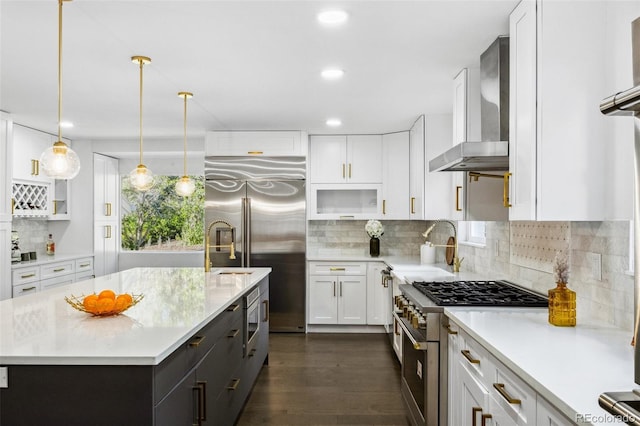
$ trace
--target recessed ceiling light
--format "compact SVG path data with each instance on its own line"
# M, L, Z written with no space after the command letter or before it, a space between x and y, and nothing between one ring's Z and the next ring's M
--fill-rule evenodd
M339 79L344 76L344 72L342 69L334 68L327 68L321 72L321 75L324 79L329 80L334 80Z
M326 125L332 127L336 127L341 126L342 123L340 119L336 118L331 118L326 120Z
M72 122L68 121L62 121L58 124L60 124L60 127L65 128L73 128L74 126L74 124Z
M318 19L322 24L329 25L338 25L343 23L348 19L348 15L345 11L341 10L328 10L318 14Z

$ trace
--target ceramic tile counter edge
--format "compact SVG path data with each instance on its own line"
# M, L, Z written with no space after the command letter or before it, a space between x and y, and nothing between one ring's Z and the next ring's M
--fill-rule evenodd
M507 367L529 384L534 390L570 419L579 424L590 424L586 421L580 423L577 416L590 416L592 424L625 424L617 421L597 404L600 393L614 391L628 391L638 387L633 380L633 349L630 345L631 333L605 325L591 324L579 324L575 327L554 327L548 323L548 313L546 309L470 308L453 308L444 309L445 314Z
M51 256L46 255L44 256L40 256L38 259L34 260L12 263L11 265L11 269L17 269L23 267L39 266L45 264L63 261L88 257L93 257L95 253L91 252L92 253L68 254L58 254Z
M157 365L199 330L270 274L272 268L224 268L230 272L253 272L249 274L220 274L218 270L206 274L202 268L136 268L55 288L19 298L0 301L0 365ZM117 292L142 293L145 297L141 302L121 315L103 318L94 317L74 309L63 300L65 296L87 294L99 291L108 287Z

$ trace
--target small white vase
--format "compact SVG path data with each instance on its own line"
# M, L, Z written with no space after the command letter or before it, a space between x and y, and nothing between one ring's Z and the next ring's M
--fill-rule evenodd
M435 264L436 252L436 248L427 244L422 244L420 250L420 254L421 264Z

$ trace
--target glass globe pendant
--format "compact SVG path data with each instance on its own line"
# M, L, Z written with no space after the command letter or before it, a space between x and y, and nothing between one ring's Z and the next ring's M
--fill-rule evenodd
M80 162L76 153L62 141L61 129L62 115L62 9L63 1L71 1L69 0L59 0L58 5L58 90L58 140L41 154L39 162L44 173L48 176L55 179L71 179L77 176L80 169Z
M191 178L187 174L187 127L186 123L187 117L187 99L193 97L193 94L189 92L179 92L178 96L184 99L184 115L183 119L184 125L184 171L183 175L179 181L175 185L175 190L178 195L185 197L191 196L195 190L195 184Z
M140 137L139 141L140 153L140 161L136 168L129 173L129 181L134 188L139 191L146 191L152 188L155 182L153 174L143 163L143 135L142 131L143 104L143 66L146 64L152 62L150 58L143 56L132 56L131 61L139 64L140 74Z

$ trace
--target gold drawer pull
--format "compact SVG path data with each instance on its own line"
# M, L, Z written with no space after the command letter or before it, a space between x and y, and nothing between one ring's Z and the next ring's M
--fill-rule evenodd
M190 347L196 347L196 348L202 343L205 338L205 336L195 336L194 338L189 344Z
M264 317L263 322L268 322L269 320L269 300L265 300L262 302L265 306L265 315Z
M344 267L330 267L330 271L334 272L339 271L344 271L347 269Z
M476 420L477 416L477 413L482 413L482 408L478 407L472 407L472 426L477 426Z
M106 212L105 216L111 216L112 214L112 204L110 203L105 203L106 208Z
M506 209L513 206L510 204L509 195L509 189L510 175L511 177L513 173L505 172L503 176L504 181L503 182L503 205Z
M453 335L457 335L458 333L458 331L453 330L450 325L448 325L446 326L447 332L448 334Z
M241 379L233 378L230 385L225 388L228 390L235 391L239 385Z
M249 352L248 357L253 357L255 355L256 351L256 349L253 349Z
M238 335L239 331L239 329L233 329L235 330L231 330L229 334L226 336L229 338L234 338Z
M52 271L54 272L61 272L65 270L65 268L57 268Z
M24 279L32 277L35 277L36 275L35 273L31 273L29 274L21 275L21 278Z
M247 154L250 155L262 155L263 153L263 151L248 151Z
M232 305L231 305L225 310L229 312L234 312L239 309L239 304L234 304Z
M461 350L462 355L471 363L474 364L480 364L480 360L478 359L473 358L469 350Z
M34 286L26 288L25 288L21 290L23 292L35 290L37 288Z
M491 419L492 417L492 415L490 414L483 414L481 418L481 426L486 426L486 423L487 419Z
M505 385L501 383L494 383L493 386L500 394L509 404L514 404L518 405L521 404L521 400L516 398L511 397L506 391L505 389Z
M80 264L79 267L82 268L90 266L90 263L86 263L84 264Z
M455 203L455 210L458 211L462 211L462 209L460 206L460 193L462 189L462 186L456 186Z
M415 197L411 197L410 200L410 212L411 214L415 214Z

